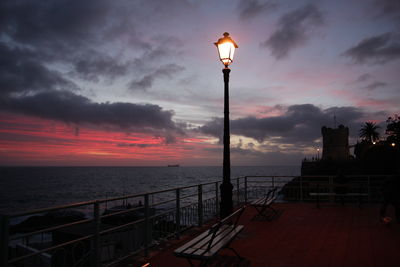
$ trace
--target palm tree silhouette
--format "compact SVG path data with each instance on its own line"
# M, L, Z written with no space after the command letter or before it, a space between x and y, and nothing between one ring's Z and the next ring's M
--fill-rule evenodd
M365 122L365 123L362 127L359 132L359 136L364 140L370 143L374 142L379 140L380 135L377 129L381 128L375 124L377 123L371 122Z

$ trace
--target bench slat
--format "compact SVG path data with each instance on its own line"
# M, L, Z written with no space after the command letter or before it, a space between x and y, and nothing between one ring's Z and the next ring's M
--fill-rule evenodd
M252 206L267 206L269 205L276 200L276 197L275 197L273 198L272 198L266 201L267 202L263 201L258 201L255 203L251 203Z
M183 250L179 252L181 253L188 254L192 254L196 252L197 250L205 252L207 249L212 237L212 233L209 232L211 231L206 231L205 233L209 234L204 238L195 242L189 246L184 246L187 247ZM221 235L222 236L223 235L225 231L230 231L233 229L228 225L222 225L220 229L216 234L214 238L213 243L218 241ZM196 237L195 240L197 239Z
M175 250L175 253L180 253L186 249L190 247L195 245L195 244L200 242L204 240L209 240L210 237L211 239L211 235L209 231L207 230L195 238L188 242L184 245L180 247Z
M197 248L200 249L207 249L208 245L211 240L213 233L209 232L209 235L205 238L196 244L195 244L190 247L195 249ZM215 242L217 239L219 235L223 235L225 231L231 231L232 229L233 228L228 225L222 225L218 230L215 235L213 242Z
M182 252L177 252L175 249L175 255L177 256L190 258L197 259L205 259L213 257L218 251L232 241L235 237L244 227L243 225L237 225L234 229L230 229L226 228L222 233L218 233L213 241L212 245L208 251L207 250L208 243L204 244L203 248L193 248L195 247L188 248Z
M236 235L240 233L244 226L243 225L239 225L234 229L218 240L218 242L213 242L213 244L210 249L210 250L203 254L202 253L202 257L204 257L209 258L214 256L218 251L224 247L236 237ZM196 252L195 255L197 254Z

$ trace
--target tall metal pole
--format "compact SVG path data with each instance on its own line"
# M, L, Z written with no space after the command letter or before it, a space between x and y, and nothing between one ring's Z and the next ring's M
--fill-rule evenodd
M227 66L222 70L224 78L224 128L223 143L224 147L223 154L223 181L220 187L221 195L220 210L220 214L221 218L224 218L231 214L233 210L232 193L233 187L230 180L230 140L229 117L229 78L230 70Z

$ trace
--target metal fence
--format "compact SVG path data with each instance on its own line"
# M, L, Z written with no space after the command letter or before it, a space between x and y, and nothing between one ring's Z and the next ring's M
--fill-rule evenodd
M181 232L193 226L200 226L210 219L218 217L219 211L219 194L220 180L207 183L152 192L84 202L14 214L1 215L1 249L0 266L37 267L54 266L60 267L87 266L95 267L104 266L112 266L135 254L142 253L147 256L150 248L159 244L170 238L178 238ZM240 205L262 196L273 186L278 187L279 201L313 201L309 195L317 184L323 189L325 184L328 189L335 183L333 176L248 176L235 178L231 180L234 187L233 196L234 205ZM355 176L350 178L363 189L367 191L370 201L380 197L377 182L385 177L381 176ZM86 216L72 216L78 211Z

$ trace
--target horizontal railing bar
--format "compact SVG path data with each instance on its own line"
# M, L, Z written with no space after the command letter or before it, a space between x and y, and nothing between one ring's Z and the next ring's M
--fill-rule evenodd
M194 194L186 195L179 197L182 199L192 197L197 196L197 193Z
M183 189L194 188L200 185L203 185L201 186L212 184L220 181L212 181L214 182L209 182L201 184L192 185L190 186L176 187L174 188L161 190L148 192L138 194L126 195L125 196L112 198L102 199L96 200L100 203L104 203L107 202L114 201L131 198L142 197L146 195L153 195L167 192L172 191L174 191L178 189Z
M204 189L202 193L204 193L202 194L213 192L215 192L215 188L210 190L204 191Z
M143 219L135 220L137 221L126 223L128 224L121 225L104 230L100 232L100 234L104 234L117 230L124 228L128 226L141 223L145 221L144 217ZM155 215L149 217L149 220L157 218L170 213L173 212L173 209L159 214L155 214ZM181 207L181 209L191 206L192 204L189 205ZM210 199L212 199L211 197ZM208 200L207 198L206 200Z
M142 248L140 248L135 251L130 252L123 256L119 258L115 261L107 263L102 263L102 266L105 267L114 267L121 262L135 255L136 255L144 249Z
M117 215L119 215L127 213L138 210L143 209L144 209L144 206L138 206L136 207L124 210L118 211L113 212L108 214L102 215L101 214L100 218L105 218ZM110 210L109 208L108 210Z
M34 256L51 251L58 248L69 245L85 240L89 239L93 237L93 234L91 234L77 239L62 243L55 246L53 246L40 250L39 250L36 252L9 260L8 263L11 264L15 262L21 261Z
M60 209L74 208L86 205L93 205L97 200L100 204L103 203L125 199L131 198L142 197L147 194L152 195L172 191L179 189L183 189L194 188L200 185L204 186L207 185L214 184L217 182L219 183L220 181L213 181L210 182L194 185L174 188L144 193L128 195L123 196L119 197L94 200L82 202L71 204L62 205L48 208L37 209L30 211L11 214L8 216L11 218L25 216L37 213L42 213ZM323 178L336 177L336 175L326 175L304 176L295 176L267 175L263 176L259 175L252 176L244 176L244 178L273 178L271 177L278 178L293 178L297 177L308 178L314 178L319 177ZM346 175L346 177L361 177L365 178L372 177L391 176L389 175ZM252 180L247 182L253 182Z
M42 213L60 209L73 208L82 206L87 205L92 205L97 201L101 203L109 202L119 200L131 198L142 197L147 194L152 195L172 191L179 189L185 189L192 188L196 187L200 185L204 186L206 185L215 184L216 182L220 183L220 181L213 181L206 183L188 186L181 187L177 187L169 189L129 195L119 197L102 199L87 201L71 204L62 205L48 208L38 209L33 210L25 212L21 212L12 214L8 214L10 218L25 216L37 213ZM314 178L319 177L324 178L335 177L338 175L309 175L303 176L289 175L285 176L279 175L254 175L250 176L245 176L242 178L273 178L271 177L278 178L289 178L302 177L302 179L309 178ZM351 178L353 177L368 178L387 176L394 176L392 175L347 175L345 176ZM231 179L237 179L236 177ZM252 180L247 182L253 182Z
M141 219L131 222L121 225L103 230L99 232L100 235L107 234L107 233L115 231L120 229L125 228L128 226L141 223L145 221L145 218Z
M10 240L16 240L31 236L35 235L52 231L75 225L76 225L93 221L93 219L84 219L86 220L82 220L70 223L47 228L24 234L12 237L10 237Z
M61 209L74 208L87 205L93 205L96 201L100 203L100 204L108 202L126 199L131 198L142 197L147 194L151 195L172 191L174 191L178 189L183 189L194 188L200 185L204 186L205 185L214 184L217 182L221 182L219 181L212 181L214 182L209 182L201 184L192 185L192 186L177 187L175 188L156 191L149 192L145 193L135 194L112 198L108 198L81 202L70 204L61 205L47 208L40 209L36 209L29 211L24 212L12 213L8 215L11 218L26 216L31 215L37 213L43 213L47 212Z
M95 203L97 201L93 200L90 200L92 201L80 202L71 204L67 204L58 206L50 207L48 208L36 209L29 211L16 213L12 213L8 215L11 218L26 216L38 213L43 213L52 211L57 210L63 209L74 208L86 205L91 205Z
M167 200L159 202L158 202L151 204L151 208L152 207L168 203L173 202L177 201L175 200L177 199L170 199L172 200Z
M121 225L115 227L109 228L100 232L101 235L104 234L115 231L120 229L125 228L132 225L141 223L145 221L145 218L141 219L131 222ZM158 217L160 217L166 214L172 213L174 211L170 210L159 214L154 215L149 217L149 220L154 219Z
M210 184L214 184L220 181L213 181L211 182L203 183L190 186L178 187L170 189L161 190L157 191L149 192L146 194L153 194L153 195L155 194L162 193L170 191L175 191L177 189L185 189L197 187L201 185L201 186L205 186Z

